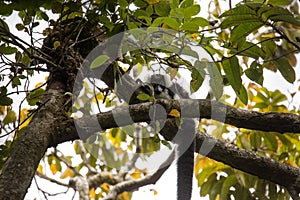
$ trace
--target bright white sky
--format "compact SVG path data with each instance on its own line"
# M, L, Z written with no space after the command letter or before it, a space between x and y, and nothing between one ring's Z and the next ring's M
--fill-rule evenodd
M140 188L137 192L134 193L133 200L137 200L141 199L146 200L155 200L172 199L176 199L176 169L173 164L167 171L160 179L155 185L148 186ZM296 85L293 85L286 82L279 73L275 74L272 72L265 70L264 75L265 75L264 86L271 90L279 89L286 94L289 91L297 91ZM66 189L43 179L37 178L38 183L40 187L51 193L54 193L66 191ZM33 180L32 185L29 189L28 193L25 198L27 200L31 200L35 198L38 200L44 198L41 193L39 193L35 183ZM15 15L14 15L8 19L9 24L11 29L15 34L24 39L29 38L26 34L16 31L14 25L18 22L20 22L19 18ZM69 142L59 146L67 156L73 153L73 145ZM73 190L71 190L63 195L54 196L49 199L53 200L71 199L73 195ZM207 199L209 198L199 198L199 190L196 181L194 180L193 200ZM32 89L37 83L45 81L44 80L45 75L42 74L31 79L32 83L31 84ZM207 11L208 1L201 1L201 16L205 16ZM300 105L300 94L298 94L298 97L294 98L293 105ZM300 68L299 63L296 69L297 79L300 79ZM155 196L151 190L151 189L155 189L159 193ZM18 104L20 99L23 99L18 96L14 101ZM49 176L58 178L60 175L52 176L52 173L48 171ZM228 8L228 3L222 5L222 8ZM41 31L47 25L39 25ZM66 184L69 180L65 180ZM298 55L298 62L300 57ZM78 195L77 197L74 199L78 199Z

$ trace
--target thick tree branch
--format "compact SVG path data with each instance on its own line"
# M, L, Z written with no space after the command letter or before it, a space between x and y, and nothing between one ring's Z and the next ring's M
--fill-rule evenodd
M259 177L280 185L286 187L288 191L295 190L299 195L300 191L300 170L291 166L266 157L261 156L253 152L242 149L230 143L225 142L215 138L199 132L196 136L196 151L201 154L228 165L234 168L242 171Z
M157 100L156 103L160 104L166 109L166 113L169 113L172 109L183 110L182 117L195 118L203 118L212 119L241 128L255 130L285 133L300 133L300 116L295 114L275 112L261 112L238 109L221 103L216 101L206 100L184 99L179 100ZM150 102L144 103L116 109L112 111L107 112L92 116L81 118L76 120L78 130L82 133L87 133L86 138L96 131L99 131L99 125L102 130L109 128L123 126L131 124L134 122L147 122L152 120L149 115L149 111L154 104ZM163 119L164 115L157 115L155 119Z

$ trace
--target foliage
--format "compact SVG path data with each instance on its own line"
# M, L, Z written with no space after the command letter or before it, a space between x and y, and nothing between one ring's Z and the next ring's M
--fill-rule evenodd
M264 112L276 112L300 114L300 108L292 103L299 95L300 86L289 93L264 87L265 76L268 71L279 73L287 83L299 84L296 79L297 54L300 49L300 22L298 2L291 3L287 0L246 0L234 5L229 2L212 0L207 9L200 2L191 0L156 0L68 1L57 0L31 1L6 1L0 3L0 46L1 62L0 81L4 83L0 88L0 134L1 139L0 152L0 166L1 170L10 153L13 144L38 110L44 108L39 99L44 95L48 83L48 78L33 86L31 81L38 76L47 77L55 69L50 67L58 56L55 50L67 51L65 41L72 41L84 57L98 43L125 30L136 30L136 28L151 28L160 27L182 33L183 37L178 39L176 45L158 49L152 48L128 52L114 65L124 71L133 71L134 76L153 71L155 63L159 63L172 80L181 77L180 68L186 69L190 75L190 88L193 93L203 88L205 74L208 70L214 78L209 82L213 95L219 100L234 107ZM90 137L85 145L78 141L74 142L74 151L67 155L60 146L47 151L37 170L39 176L49 180L55 178L57 183L66 186L64 180L72 179L80 174L84 176L97 172L107 172L106 180L97 187L91 188L89 192L91 199L101 199L109 193L115 180L114 175L119 174L124 178L140 179L148 174L147 169L135 168L123 175L120 169L127 166L131 159L130 155L138 149L141 153L148 153L145 158L161 148L171 148L171 143L143 124L129 126L109 129ZM234 169L205 157L197 156L195 168L195 172L201 196L208 195L210 199L228 199L232 197L236 199L288 199L289 195L284 187ZM221 139L226 139L242 148L296 167L300 166L299 151L300 146L298 134L283 134L236 128L229 125L224 125L212 120L202 119L198 129ZM68 115L78 119L81 115L99 113L127 105L117 97L117 88L109 88L98 79L84 81L82 92L74 103L72 111L68 110ZM201 46L208 52L216 66L214 67L203 60L192 63L186 57L199 59L197 51L187 46L179 47L182 38ZM91 69L97 68L111 59L106 55L100 55L90 65ZM143 136L139 145L135 138L136 128L140 128ZM117 198L126 200L132 198L132 192L124 192ZM17 15L20 22L12 26L7 20ZM140 40L144 40L143 34L152 29L145 29L135 33ZM142 94L137 97L142 101L154 101L148 95ZM178 110L172 110L171 116L178 116ZM26 34L30 41L24 39L18 34ZM55 32L64 32L57 38ZM69 28L70 21L75 22ZM44 49L47 45L53 49ZM218 134L218 129L222 129L222 133ZM231 89L235 92L227 94ZM115 170L111 166L119 166ZM84 34L91 33L92 37ZM66 92L65 96L72 95ZM45 196L50 195L43 191Z

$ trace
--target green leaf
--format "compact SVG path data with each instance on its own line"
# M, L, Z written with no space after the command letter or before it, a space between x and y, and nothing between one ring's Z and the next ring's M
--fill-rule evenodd
M190 56L193 58L199 59L199 55L197 51L192 49L190 46L184 46L182 50L182 48L180 48L179 52L181 52L181 55L185 55ZM187 65L187 63L191 63L189 61L185 60L186 61L180 64Z
M122 9L126 9L128 5L128 2L125 0L118 0L119 4Z
M243 134L241 135L239 135L238 138L243 148L248 149L246 150L251 150L252 148L250 142L248 140L247 135Z
M251 57L255 59L258 59L260 57L264 58L265 56L265 54L261 48L254 44L250 42L241 42L237 45L240 45L236 51L232 50L231 54L233 52L237 54L239 53L241 55ZM243 51L240 53L238 52Z
M228 177L227 177L224 182L222 187L221 192L220 198L221 200L225 200L229 199L229 198L228 194L229 196L230 187L234 186L237 182L237 178L236 175L232 175Z
M180 8L187 8L193 5L194 4L194 0L183 0L180 4Z
M159 17L155 19L151 25L151 27L155 27L160 26L163 22L164 24L165 18L166 17Z
M198 24L191 22L185 22L181 27L180 29L182 30L194 32L198 32L199 28Z
M95 59L92 61L90 68L92 69L97 68L104 64L108 59L109 61L109 56L105 55L101 55L99 56Z
M145 1L141 0L136 0L132 3L136 4L134 5L140 8L148 6L147 5L147 3Z
M200 6L198 5L193 5L189 7L188 6L185 10L184 8L184 16L185 18L189 18L193 16L198 14L200 11Z
M256 149L260 148L262 141L260 134L254 131L250 133L250 143L252 146L253 147Z
M175 19L168 17L167 16L164 20L164 23L170 27L176 30L179 28L179 24Z
M190 84L192 93L197 91L199 89L203 82L205 77L205 65L204 63L197 60L195 63L194 67L191 72L192 72L191 75L192 78Z
M194 17L196 18L192 18L190 22L194 23L201 27L204 27L209 25L209 24L208 20L205 19L201 17Z
M271 20L275 22L281 21L285 22L298 26L300 26L300 21L295 18L292 13L291 14L288 10L281 7L273 6L275 7L271 7L268 11L263 13L262 16L262 18L264 21Z
M170 13L170 17L178 19L183 19L184 17L184 9L182 8L175 8L173 9L172 9Z
M40 14L42 19L46 20L44 21L49 21L49 17L48 16L45 12L41 12L41 14Z
M213 186L209 192L209 196L210 200L215 200L219 198L219 196L223 183L222 177L220 178L222 181L218 181L217 184L213 184Z
M221 28L223 29L228 28L232 26L236 26L241 24L244 23L248 24L253 23L260 22L261 20L255 15L251 15L246 14L242 15L238 15L233 17L226 18L221 24Z
M290 64L287 59L283 57L284 58L277 59L279 60L272 61L277 68L285 79L290 83L293 83L295 81L296 77L295 72L293 68Z
M5 125L6 124L12 123L16 121L16 113L14 111L10 110L9 110L3 120L3 124Z
M163 140L161 140L161 143L165 146L171 150L172 148L172 146L171 146L169 141Z
M228 17L236 16L241 15L251 15L255 16L256 15L256 11L249 5L251 4L240 4L238 5L234 8L224 12L224 13L219 16L219 18Z
M137 100L138 99L142 101L147 101L152 97L147 94L142 93L144 94L140 94L137 96Z
M253 108L257 108L262 109L266 108L270 105L267 103L261 102L263 103L256 103L253 107Z
M158 14L160 16L165 17L169 15L171 9L169 3L165 1L160 1L159 3L154 5L154 9L157 15Z
M256 22L261 22L261 20L254 9L248 4L241 4L236 7L223 13L220 17L221 18L226 17L222 23L221 24L221 28L225 29L226 28L233 26L237 26L244 23L246 24Z
M150 17L153 13L153 6L148 6L146 9L146 11Z
M200 195L203 196L208 195L211 190L211 189L214 185L217 179L215 172L213 175L212 173L211 177L210 175L206 182L204 182L201 186L200 191Z
M290 0L269 0L269 2L268 3L273 5L277 5L286 6L290 4L291 3Z
M37 89L36 89L30 92L27 97L28 104L31 106L35 106L40 99L44 93L44 89L40 88L39 88Z
M246 90L244 86L242 84L240 88L238 91L235 91L238 97L244 105L247 105L248 101L248 95Z
M278 137L284 145L285 146L289 148L293 148L291 147L295 144L289 140L286 136L285 134L279 134L277 135Z
M61 12L63 8L62 3L61 3L57 1L53 1L53 3L51 5L51 9L53 13L60 13Z
M10 98L6 96L1 96L0 99L0 105L3 106L8 106L12 104L13 102L14 101Z
M266 58L270 58L274 56L276 51L277 51L278 47L275 43L274 40L268 40L266 41L261 43L261 47L264 52L265 52Z
M278 105L278 104L287 100L287 97L278 90L275 90L275 91L271 93L272 102L274 105Z
M26 54L24 54L21 60L21 63L25 65L25 66L29 66L31 61L31 58Z
M146 11L142 10L138 10L136 11L135 11L133 15L137 17L142 17L140 16L149 17L149 15Z
M234 43L242 39L243 40L245 40L248 35L254 31L255 31L260 28L264 24L261 22L253 22L249 23L242 23L234 28L231 33L230 40L233 44Z
M217 66L213 63L207 63L208 65L208 72L210 77L209 82L212 92L212 93L216 99L220 99L223 93L223 79L219 70Z
M275 151L277 150L278 146L278 141L277 143L276 135L274 133L266 132L267 133L263 133L264 142L265 144L270 150Z
M0 5L0 15L4 16L8 16L11 15L12 11L13 11L13 7L9 4L7 4L3 2L1 2Z
M19 77L13 77L12 82L12 88L14 88L18 86L19 85L21 85L21 81L20 81Z
M229 83L236 92L239 91L242 86L242 81L240 72L240 68L237 57L236 58L235 56L228 59L223 60L222 62L224 71L225 71L227 79L228 79Z
M263 76L263 70L262 66L255 61L253 61L250 66L251 67L246 70L245 71L246 76L251 80L261 85L263 84L264 77Z
M61 43L60 45L60 41L55 41L53 44L54 49L58 49L56 48L60 47Z
M1 45L0 48L0 53L7 55L10 55L16 53L18 51L17 48L9 46Z
M133 22L129 22L128 24L127 22L127 27L129 30L138 28L137 24Z

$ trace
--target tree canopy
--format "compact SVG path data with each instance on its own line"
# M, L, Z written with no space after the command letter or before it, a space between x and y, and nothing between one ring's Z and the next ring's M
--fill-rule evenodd
M88 0L84 1L76 0L36 0L22 1L0 1L0 143L0 199L24 199L30 185L36 184L43 198L47 199L67 193L49 193L46 188L40 187L37 177L74 191L69 197L76 193L82 199L131 199L134 191L143 186L156 183L169 167L174 159L173 146L182 117L199 119L196 136L195 161L194 173L200 190L199 197L207 196L211 199L300 199L300 139L299 73L300 27L299 2L295 0L251 0L237 1L213 0L209 1L197 0ZM153 74L162 74L182 86L191 94L192 99L156 100L143 92L138 81ZM150 161L157 152L160 158ZM160 190L156 188L152 194L159 194Z

